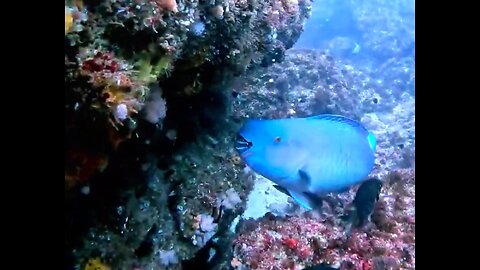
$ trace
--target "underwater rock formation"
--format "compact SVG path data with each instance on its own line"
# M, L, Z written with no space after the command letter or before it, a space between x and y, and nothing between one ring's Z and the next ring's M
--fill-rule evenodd
M103 262L117 269L163 269L166 265L173 269L182 269L180 262L194 258L197 252L214 240L221 238L224 242L232 237L229 227L234 218L243 211L246 195L253 183L242 171L231 151L233 142L228 139L221 141L206 136L200 138L206 141L191 145L184 151L178 150L168 170L159 170L153 156L145 157L151 161L140 164L124 156L118 158L121 164L112 163L99 178L92 181L89 186L90 191L87 195L80 192L72 203L79 203L91 207L89 213L73 212L72 222L81 222L90 220L91 224L85 224L87 232L81 240L82 248L75 250L74 255L82 266L89 258L103 257ZM219 248L216 256L224 256L223 250ZM127 164L138 164L140 171L132 165ZM77 224L69 228L79 228Z
M67 210L66 223L66 258L68 267L80 269L102 268L110 269L181 269L182 265L194 262L217 264L224 257L232 237L229 227L233 219L243 211L246 195L253 185L251 177L241 174L238 157L233 153L233 136L237 124L227 119L231 98L229 85L232 78L257 67L266 67L283 60L285 51L292 46L301 33L305 19L309 16L310 0L219 0L213 1L155 0L121 1L99 0L66 0L65 5L65 121L66 150L65 185ZM210 249L202 249L216 244L216 253L208 263Z
M338 224L320 224L308 216L276 218L266 217L256 222L242 222L239 237L231 229L247 207L247 198L254 186L255 176L245 168L233 148L236 131L245 117L277 118L325 113L338 113L361 120L379 136L376 175L385 180L391 168L414 167L414 98L370 78L384 76L384 81L393 82L404 71L403 66L411 63L386 62L384 68L396 74L361 70L337 62L325 53L305 50L288 50L299 37L310 9L311 0L214 0L210 1L162 0L111 1L105 0L72 0L65 3L65 87L66 159L65 178L67 210L66 254L68 265L79 269L223 269L261 266L261 258L244 250L255 243L247 241L259 223L258 233L263 237L265 231L283 233L282 224L304 226L296 231L314 239L320 231L332 232L328 239L319 242L287 236L266 246L270 256L295 256L295 260L281 260L272 264L282 269L324 261L339 262L335 251L319 253L316 245L322 246L340 234ZM394 258L405 258L401 265L409 269L414 263L414 251L410 250L412 221L391 210L392 203L412 205L412 190L408 189L403 197L390 201L386 196L379 204L377 227L372 233L380 246L400 245L400 236L392 236L398 228L405 237L406 256L395 246L395 253L352 250L347 256L352 264L386 265ZM341 248L365 241L365 233L353 233L352 243L337 243ZM412 179L411 172L399 170L402 179ZM352 191L340 198L347 204L352 200ZM400 81L414 84L414 76L409 75ZM396 184L389 184L383 194L389 194ZM271 263L271 258L265 258L265 263ZM383 220L384 216L396 218Z
M414 208L415 128L415 98L404 87L410 82L404 79L397 89L386 91L385 84L391 82L390 78L402 77L403 69L387 69L382 74L377 70L359 68L337 61L326 54L313 50L290 49L287 53L284 61L261 71L255 70L236 80L233 86L234 96L232 115L233 119L256 118L278 118L304 116L321 113L330 113L346 115L358 119L377 136L376 165L371 175L383 179L386 183L372 220L377 227L354 232L348 242L345 237L345 229L341 224L338 216L343 214L344 208L326 209L331 212L325 220L310 216L288 197L275 189L270 181L256 174L254 189L249 195L245 212L241 216L245 221L240 220L231 265L238 269L298 269L323 262L336 264L344 269L414 269ZM352 202L356 188L347 193L334 196L346 206ZM399 208L392 210L393 203ZM260 220L252 220L263 216Z
M334 214L321 219L312 216L307 213L299 216L293 216L279 217L269 214L258 220L252 220L240 221L237 230L238 235L234 241L234 257L231 262L235 269L299 269L324 262L330 265L339 266L341 270L350 269L362 270L373 269L415 269L415 175L413 169L400 169L389 174L383 179L384 185L378 202L373 213L371 226L353 231L349 238L344 234L345 229ZM357 189L353 189L349 192L339 197L344 205L350 205ZM377 268L386 264L389 268Z
M66 132L68 148L66 178L68 188L89 178L96 169L106 166L109 154L117 148L119 143L131 137L139 121L146 120L154 125L161 124L166 115L167 108L171 108L167 119L176 129L203 119L190 107L203 106L207 108L210 104L197 104L211 98L200 92L211 90L210 94L224 91L213 86L221 81L228 82L228 76L240 74L249 67L268 66L283 59L285 50L292 46L301 33L304 21L309 15L310 0L231 1L156 1L152 0L128 1L79 1L68 0L65 5L65 44ZM157 91L157 101L146 108L151 91ZM220 95L218 103L226 103ZM202 122L216 121L215 117ZM95 126L96 132L92 132L90 126ZM183 122L188 117L194 121Z

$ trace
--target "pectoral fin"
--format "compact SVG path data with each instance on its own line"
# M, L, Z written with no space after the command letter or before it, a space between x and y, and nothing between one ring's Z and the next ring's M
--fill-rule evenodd
M304 170L303 169L298 171L300 177L301 183L301 185L305 187L309 187L311 183L311 178L309 174Z

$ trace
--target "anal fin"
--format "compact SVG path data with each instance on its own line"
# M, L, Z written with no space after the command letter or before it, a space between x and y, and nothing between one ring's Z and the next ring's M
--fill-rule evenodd
M321 198L309 193L303 193L290 190L288 190L289 193L292 198L299 204L304 208L308 210L319 209L322 207L323 200Z
M274 188L286 195L291 197L291 195L287 189L282 187L282 186L277 185L273 185Z
M277 185L273 185L274 188L286 195L291 197L292 198L299 204L304 208L308 210L319 209L322 207L323 203L323 199L320 197L310 193L306 192L300 192L289 190L281 186Z

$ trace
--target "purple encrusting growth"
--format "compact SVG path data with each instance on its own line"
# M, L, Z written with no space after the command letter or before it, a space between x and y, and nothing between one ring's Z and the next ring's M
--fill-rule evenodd
M226 209L234 209L235 207L236 206L242 202L241 199L236 191L232 188L227 190L224 194L219 194L217 200L217 207L223 206Z
M202 214L200 217L200 223L199 225L201 230L205 232L209 232L214 230L217 226L218 225L214 223L214 218L211 216Z
M175 250L160 250L159 252L159 256L161 264L164 266L168 266L176 264L179 262L178 258L176 254Z

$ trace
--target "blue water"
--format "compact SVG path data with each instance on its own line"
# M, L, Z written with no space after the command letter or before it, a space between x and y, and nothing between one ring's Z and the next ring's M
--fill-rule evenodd
M415 41L415 4L414 0L365 0L361 1L347 0L318 0L313 3L311 17L306 23L304 32L293 48L305 48L326 50L333 56L340 60L349 61L357 65L375 67L394 57L400 62L403 57L414 59Z

